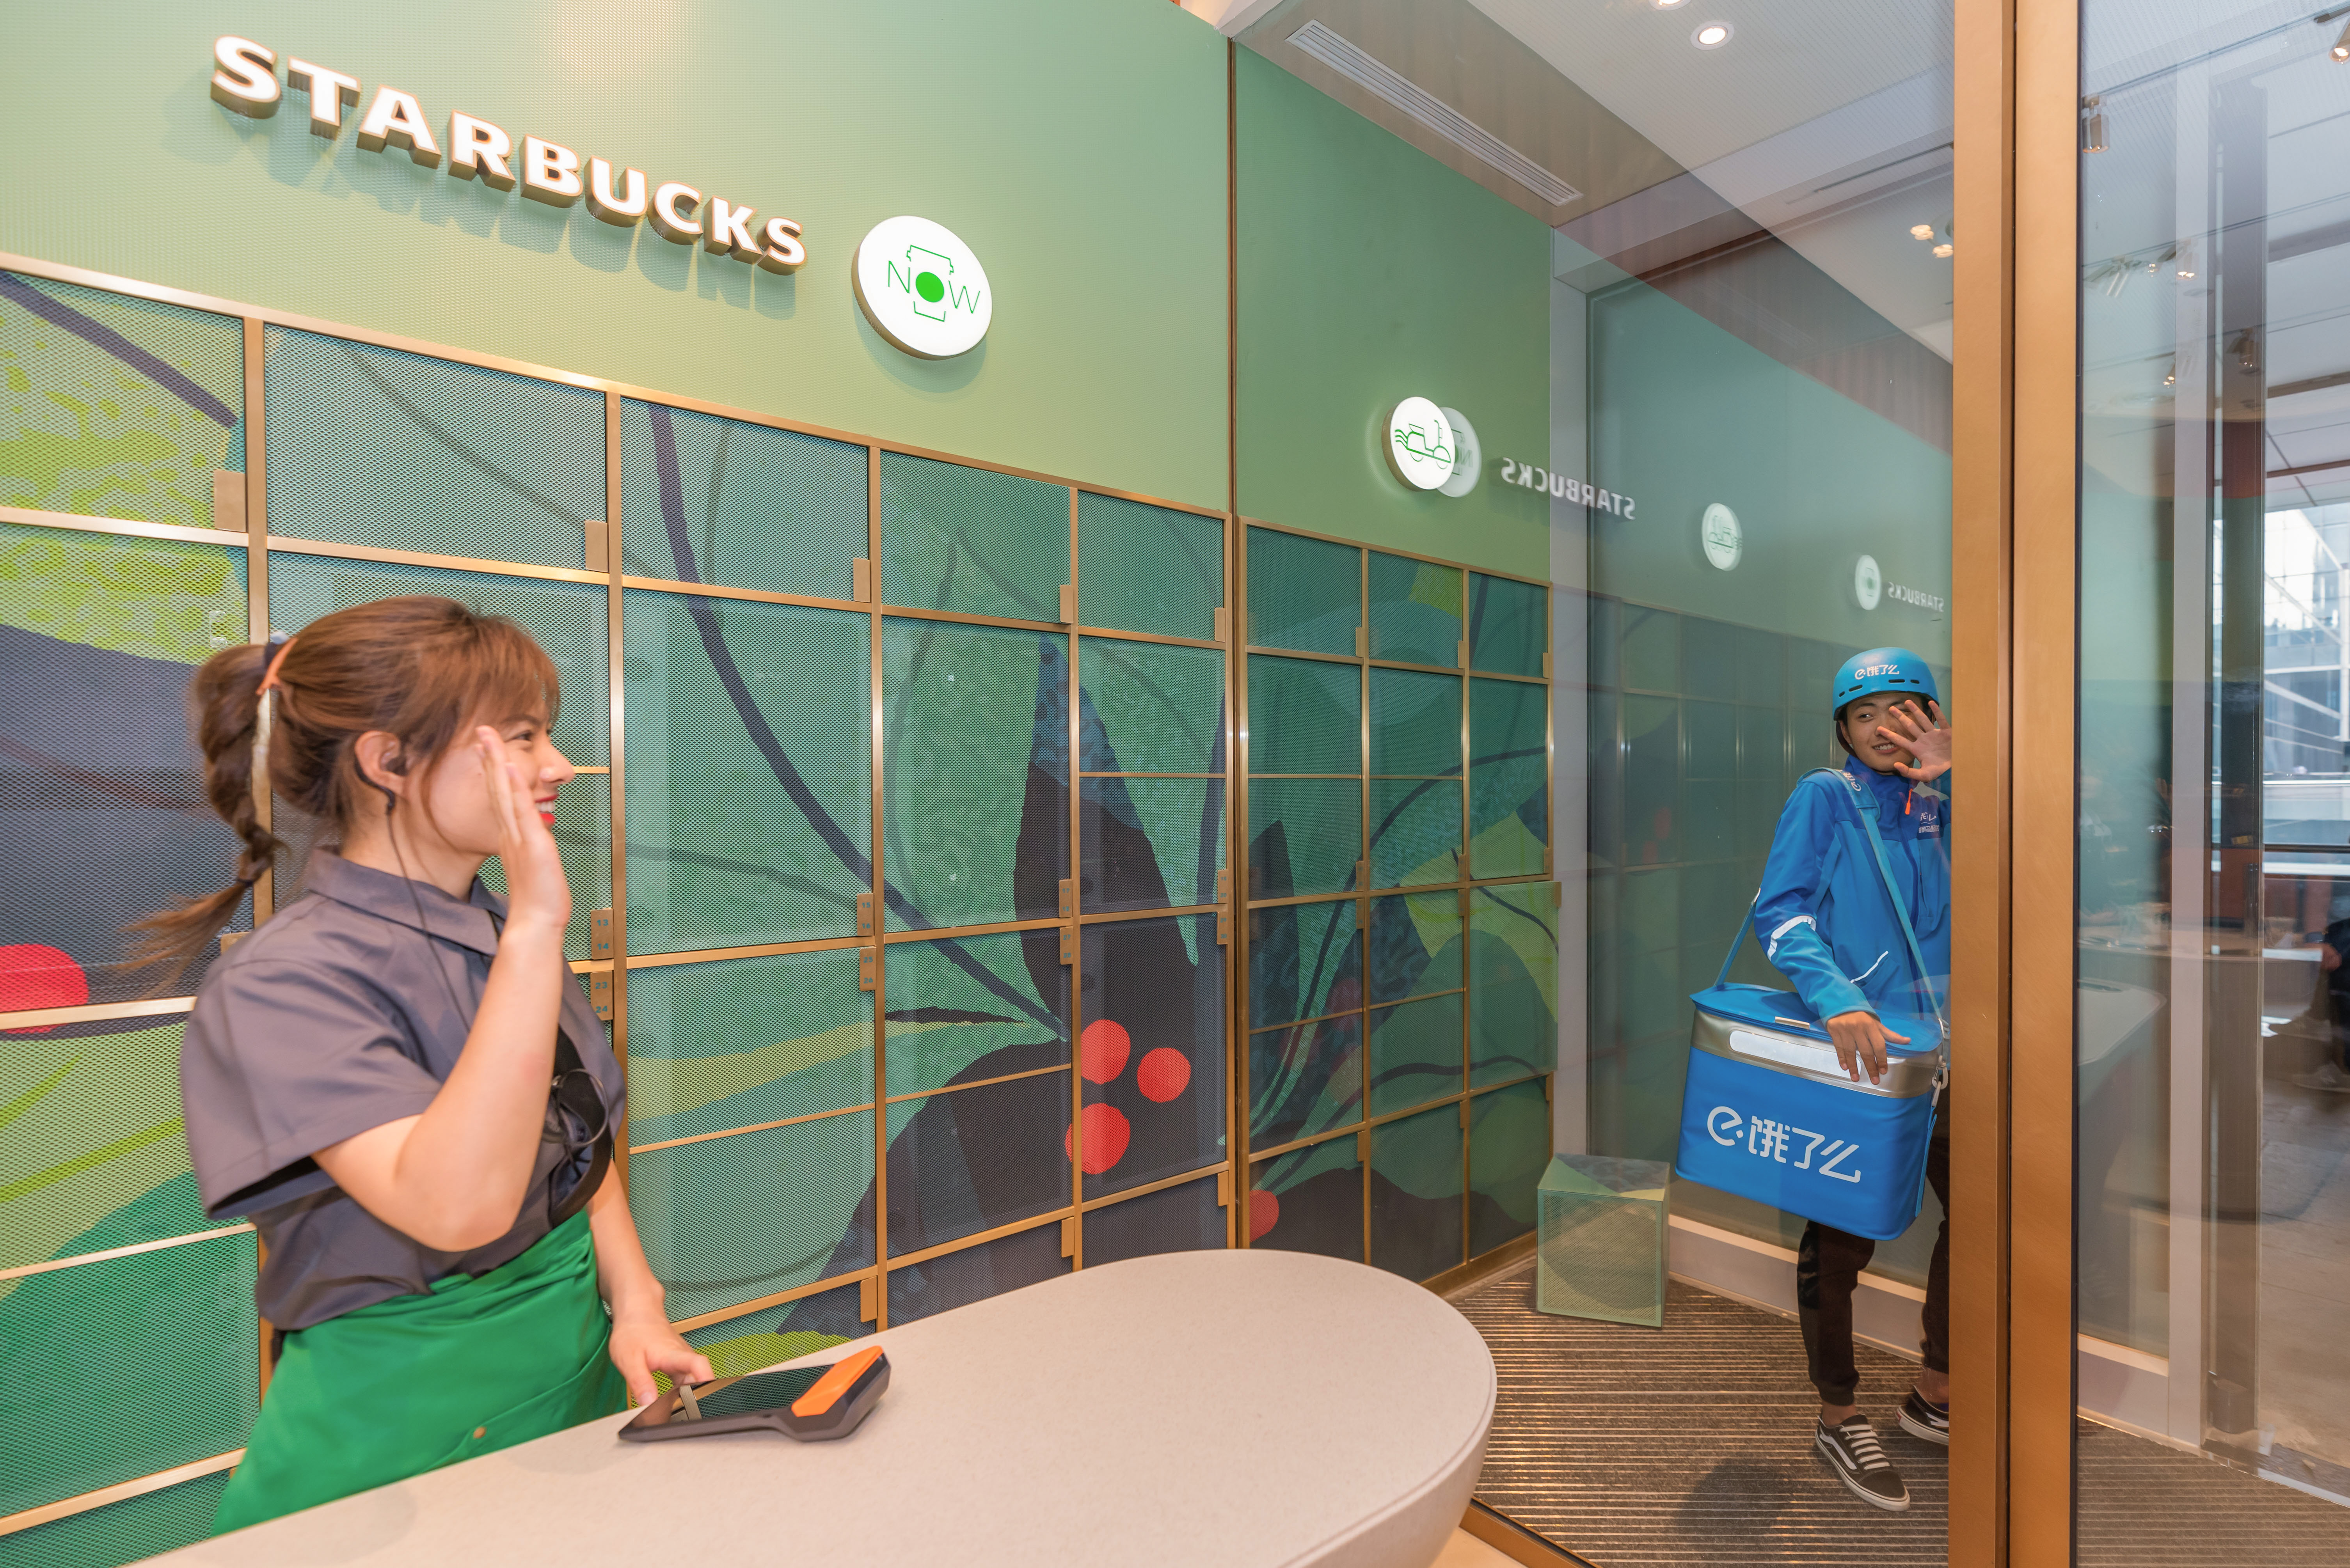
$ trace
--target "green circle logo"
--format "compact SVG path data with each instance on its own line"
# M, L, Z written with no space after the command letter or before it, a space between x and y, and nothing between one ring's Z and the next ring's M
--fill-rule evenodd
M943 298L945 292L945 285L936 273L923 270L915 279L915 290L925 302L935 304Z

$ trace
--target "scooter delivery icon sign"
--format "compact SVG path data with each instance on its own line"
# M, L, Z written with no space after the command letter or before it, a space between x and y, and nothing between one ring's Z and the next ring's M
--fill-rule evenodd
M858 244L852 267L858 304L876 330L900 350L925 358L948 358L968 351L984 337L992 318L993 295L984 269L970 247L942 225L917 216L898 216L876 225Z

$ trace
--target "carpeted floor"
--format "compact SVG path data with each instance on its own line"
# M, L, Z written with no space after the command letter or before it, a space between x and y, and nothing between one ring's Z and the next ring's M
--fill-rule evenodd
M1549 1316L1533 1310L1531 1260L1523 1269L1453 1298L1487 1340L1500 1374L1499 1404L1477 1497L1499 1512L1600 1568L1936 1563L1947 1557L1947 1451L1902 1433L1894 1418L1915 1366L1867 1345L1859 1346L1862 1403L1910 1486L1912 1508L1894 1515L1863 1505L1843 1489L1808 1446L1816 1407L1794 1322L1673 1282L1662 1331ZM2083 1422L2078 1559L2084 1568L2199 1568L2215 1559L2271 1568L2339 1568L2350 1560L2350 1511L2189 1454Z

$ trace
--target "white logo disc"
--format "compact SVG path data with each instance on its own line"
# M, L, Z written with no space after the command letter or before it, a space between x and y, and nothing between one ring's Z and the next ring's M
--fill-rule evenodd
M1700 542L1706 558L1717 570L1731 571L1738 566L1742 556L1742 529L1733 511L1723 504L1708 504L1703 514L1700 526Z
M1861 555L1856 563L1853 578L1853 592L1859 607L1866 611L1875 609L1880 601L1883 585L1879 566L1872 556Z
M1430 400L1420 397L1409 397L1397 404L1388 421L1386 455L1392 472L1408 485L1425 492L1439 489L1453 477L1457 465L1454 434L1442 410Z
M919 216L897 216L877 224L859 244L853 263L854 286L860 306L875 329L901 351L926 358L948 358L968 351L985 337L992 318L993 296L987 275L975 254L958 236L940 224Z
M1476 433L1465 416L1454 409L1443 406L1440 410L1451 428L1454 438L1455 460L1453 474L1439 487L1441 493L1455 498L1468 494L1479 482L1482 471L1482 452Z

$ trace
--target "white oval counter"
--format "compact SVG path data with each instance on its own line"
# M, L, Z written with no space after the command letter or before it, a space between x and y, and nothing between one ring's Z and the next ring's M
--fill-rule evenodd
M878 1342L892 1360L891 1387L860 1431L843 1442L804 1444L767 1432L650 1444L619 1442L618 1416L185 1549L154 1562L286 1568L350 1564L576 1568L582 1563L640 1561L742 1568L781 1563L1209 1568L1428 1568L1461 1519L1476 1482L1495 1398L1495 1373L1483 1340L1450 1304L1417 1285L1368 1267L1300 1253L1240 1251L1174 1253L1087 1269L801 1359L817 1365Z

